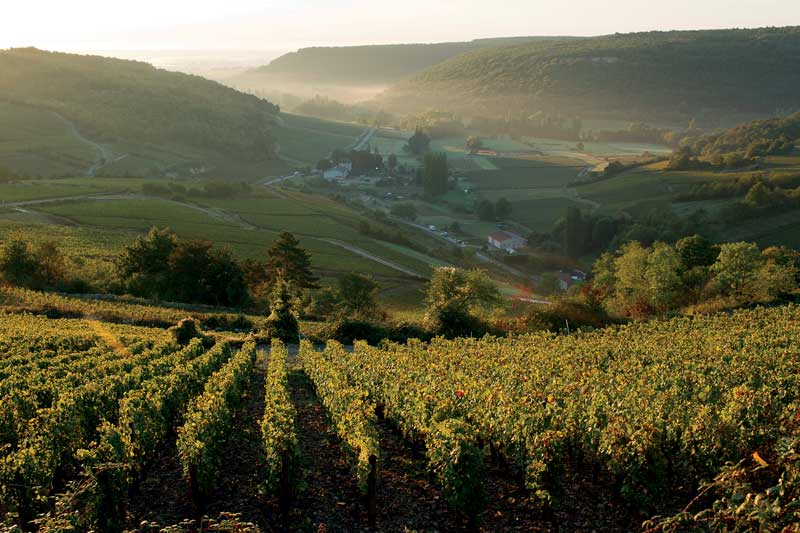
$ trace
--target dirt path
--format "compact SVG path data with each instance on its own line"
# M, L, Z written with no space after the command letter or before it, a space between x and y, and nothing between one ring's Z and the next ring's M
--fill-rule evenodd
M265 360L264 352L259 352L259 364L243 409L237 415L233 430L228 439L228 448L226 452L224 470L214 491L209 495L207 513L211 516L217 516L223 512L233 512L240 513L245 521L257 524L266 532L279 527L281 521L277 499L263 493L262 481L265 479L261 429L260 424L264 414Z
M455 531L463 528L463 523L449 508L438 488L433 485L427 473L427 463L423 451L414 449L396 432L383 421L378 422L381 456L380 485L378 491L378 528L385 531Z
M290 520L296 530L338 532L359 530L357 524L362 525L361 529L366 529L367 520L366 509L362 502L352 467L352 460L342 447L338 437L327 422L324 409L317 399L308 378L300 371L292 371L289 376L292 400L297 411L297 431L301 457L300 492L292 505Z

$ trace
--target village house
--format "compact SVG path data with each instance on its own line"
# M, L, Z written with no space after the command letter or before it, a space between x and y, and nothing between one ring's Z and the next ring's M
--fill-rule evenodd
M528 243L526 239L516 234L506 231L498 231L489 235L488 240L489 244L494 247L512 254L517 250L527 245Z

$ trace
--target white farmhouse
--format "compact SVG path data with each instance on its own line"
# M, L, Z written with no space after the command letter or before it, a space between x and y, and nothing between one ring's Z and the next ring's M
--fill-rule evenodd
M516 234L505 231L498 231L489 235L488 240L489 244L494 247L507 252L512 253L528 244L526 239Z

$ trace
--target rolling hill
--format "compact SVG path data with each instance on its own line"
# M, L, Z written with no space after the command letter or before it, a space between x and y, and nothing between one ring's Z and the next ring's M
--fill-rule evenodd
M250 167L269 168L282 164L276 155L274 130L281 124L278 107L253 95L247 95L199 77L159 70L145 63L98 57L46 52L30 48L0 51L0 160L0 164L18 172L43 175L98 172L159 174L182 168L205 167L220 171Z
M638 119L730 116L736 114L767 115L800 108L800 94L796 89L800 80L800 27L745 30L683 31L620 34L583 39L536 42L470 52L441 63L393 86L376 100L377 105L394 112L413 112L432 107L439 107L473 116L477 114L503 116L507 113L544 111L594 116L616 116Z
M551 37L513 37L507 38L481 39L465 42L352 46L346 47L313 47L286 54L274 60L268 65L254 69L226 82L233 86L255 91L264 91L268 94L277 89L302 97L312 97L316 92L351 102L369 98L387 86L439 63L468 52L535 41L548 41L565 38ZM362 87L363 91L353 91L354 87ZM348 87L351 91L343 91L341 87Z

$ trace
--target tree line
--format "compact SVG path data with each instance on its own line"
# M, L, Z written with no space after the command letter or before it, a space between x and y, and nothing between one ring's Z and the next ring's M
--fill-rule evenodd
M296 290L316 287L318 279L311 270L311 258L291 233L283 233L266 251L264 260L237 260L228 248L220 248L207 241L182 239L168 229L153 228L145 235L137 238L123 249L114 261L114 279L108 288L111 292L136 296L156 300L241 308L258 307L266 302L277 280L282 279ZM88 280L78 278L79 274L71 271L68 262L56 243L46 242L35 245L21 240L13 240L4 244L0 253L0 276L5 283L37 290L53 290L73 292L87 292L95 289Z
M795 293L800 286L800 252L783 247L771 247L761 250L756 244L744 242L715 244L697 235L678 240L673 246L660 241L648 247L636 241L626 243L614 253L603 253L594 264L591 285L584 291L593 302L616 314L635 318L668 312L688 306L718 302L731 306L753 303L770 302Z

